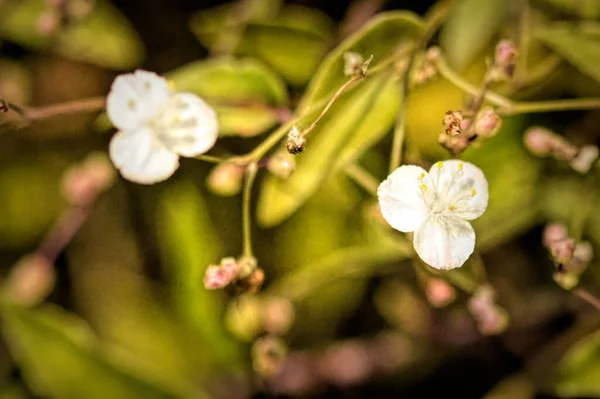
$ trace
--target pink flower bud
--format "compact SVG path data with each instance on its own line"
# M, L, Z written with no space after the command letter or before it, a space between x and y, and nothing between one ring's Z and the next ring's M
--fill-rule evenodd
M253 294L259 291L264 283L265 277L264 271L261 269L256 269L247 279L245 286L247 287L246 292L248 294Z
M268 332L273 334L282 335L286 334L292 325L294 318L294 308L290 301L282 297L267 297L263 302L263 317L264 329Z
M496 48L494 61L496 65L504 67L512 65L515 63L517 56L517 49L515 45L512 41L508 40L502 40L497 44Z
M543 237L543 243L546 248L550 249L552 242L562 240L568 238L568 232L566 227L562 224L557 223L553 223L546 226L544 230Z
M556 262L560 264L566 264L572 260L575 248L575 240L571 238L567 238L565 239L552 242L550 246L550 251Z
M363 344L357 341L348 341L329 348L323 355L320 361L319 370L323 377L330 382L336 385L343 386L349 386L357 384L367 379L373 370L373 366L366 348Z
M578 172L584 174L588 172L597 160L600 154L598 147L594 145L588 145L581 148L575 157L570 164L573 169Z
M60 25L60 17L54 12L45 12L38 18L37 24L38 32L43 36L47 36L51 35L57 31Z
M524 139L525 146L533 153L539 156L545 156L549 154L552 149L553 145L553 133L546 129L538 127L534 127L529 129L525 132Z
M10 272L5 283L5 287L8 298L16 303L27 306L34 306L40 303L50 294L54 287L56 278L56 274L53 266L44 256L36 254L33 254L22 257Z
M425 292L429 302L431 303L431 305L437 308L442 308L453 302L456 297L456 291L453 287L443 280L435 278L429 278L426 282Z
M295 170L296 164L295 158L291 154L287 152L279 152L269 159L267 165L267 169L274 175L283 179L288 178L292 173Z
M238 165L231 163L221 163L213 168L209 174L206 183L209 190L214 194L225 197L236 195L241 191L244 175L244 168Z
M590 262L593 258L594 254L593 247L591 243L586 241L581 242L577 243L573 256L579 260L583 262Z
M502 120L498 114L494 110L490 108L486 108L479 113L475 123L474 130L478 135L482 137L489 138L495 136L500 128Z
M226 269L219 266L214 265L210 265L205 272L204 283L205 288L211 290L223 288L227 286L231 281L231 277Z
M238 275L240 269L238 263L235 258L231 257L225 257L220 262L220 266L223 270L226 276L230 282L236 279Z
M79 206L86 206L91 204L97 197L100 193L110 187L114 181L115 172L108 158L104 154L90 154L82 163L73 166L68 169L63 176L61 184L61 188L63 195L72 205Z

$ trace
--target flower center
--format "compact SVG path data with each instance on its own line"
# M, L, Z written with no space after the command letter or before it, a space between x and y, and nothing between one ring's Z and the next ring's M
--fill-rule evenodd
M426 174L422 173L419 177L419 186L426 204L432 216L439 218L454 217L453 212L458 209L464 207L477 193L474 187L474 180L470 178L465 178L463 171L463 164L459 163L455 169L444 165L442 161L435 164L436 169L426 180Z

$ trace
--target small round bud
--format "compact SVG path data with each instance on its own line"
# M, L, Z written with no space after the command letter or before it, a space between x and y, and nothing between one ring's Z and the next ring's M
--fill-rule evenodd
M508 40L501 40L497 45L495 51L495 56L494 61L495 65L504 67L514 65L518 54L517 49L515 45L512 41Z
M34 306L42 302L52 291L54 287L56 279L56 274L53 266L44 256L36 254L27 255L20 259L10 272L5 283L6 294L10 300L16 303L27 306Z
M239 275L239 279L245 279L249 277L257 268L257 261L255 257L251 256L242 256L238 259Z
M236 195L241 191L244 175L244 167L230 163L221 163L213 168L207 177L206 184L209 190L216 195L227 197Z
M476 119L474 127L474 131L480 136L486 138L494 137L500 128L502 120L498 114L494 110L490 108L486 108L479 113Z
M57 13L53 12L44 12L39 18L37 22L37 28L40 35L44 36L48 36L53 34L59 29L60 25L60 17Z
M306 140L300 132L296 126L294 126L287 136L286 143L286 148L289 153L295 155L303 152L306 144Z
M567 238L565 239L552 242L550 246L550 251L553 257L557 263L561 264L565 264L570 262L573 258L575 247L575 240L571 238Z
M484 313L477 319L479 331L484 335L496 335L502 333L507 327L509 322L509 318L507 313L504 309L499 306L495 305L488 312Z
M73 205L78 206L86 206L91 204L97 197L102 192L111 186L114 181L115 173L113 168L107 157L103 154L92 153L84 161L67 169L62 178L61 185L61 191L66 200Z
M256 269L246 280L245 284L246 288L245 293L248 294L253 294L259 291L264 283L265 275L263 269Z
M205 272L204 283L205 288L210 290L219 289L223 288L230 284L232 280L230 272L226 269L216 265L209 265Z
M566 227L562 224L557 223L553 223L546 226L544 230L543 237L543 243L545 247L549 249L554 241L562 240L568 238L568 232Z
M344 67L343 71L344 75L349 76L353 76L361 73L361 68L364 62L364 58L361 54L354 52L345 52L343 56L344 60Z
M372 363L365 345L358 341L348 341L343 343L333 346L324 353L319 363L319 371L325 379L334 384L340 386L349 386L354 385L363 381L370 375L373 370L373 363Z
M227 258L223 258L220 262L220 266L222 270L223 269L228 278L232 281L236 279L238 275L239 271L239 266L235 258L231 257L225 257Z
M579 275L575 273L554 272L553 275L553 279L557 285L566 290L570 290L574 288L578 285L579 281Z
M116 174L111 162L105 154L101 153L92 153L87 156L82 165L82 166L93 182L99 193L109 188L114 182Z
M576 171L583 174L587 173L591 168L598 158L600 154L600 151L597 146L593 145L586 145L588 146L581 147L578 152L574 159L570 163L571 167Z
M429 278L426 282L425 287L425 291L427 298L431 305L437 308L442 308L446 306L454 301L456 297L456 291L453 287L443 280L436 278Z
M553 147L553 138L554 134L548 130L544 128L538 127L534 127L527 130L524 135L524 143L527 149L536 155L540 156L544 156L548 155L551 151Z
M577 243L573 256L577 259L583 262L590 262L593 258L594 254L593 247L591 243L586 241L581 242Z
M267 164L267 169L274 175L283 179L288 178L296 168L296 162L293 156L287 152L277 152L274 156L270 158Z
M278 373L287 354L287 348L282 340L273 336L268 336L257 339L252 348L253 367L261 376L269 377Z
M293 305L288 299L281 297L267 297L263 302L263 316L264 330L272 334L283 335L288 332L294 320L295 314Z
M256 296L239 296L229 306L225 315L225 324L228 330L234 334L238 338L244 341L250 341L260 333L262 328L262 320L261 303Z

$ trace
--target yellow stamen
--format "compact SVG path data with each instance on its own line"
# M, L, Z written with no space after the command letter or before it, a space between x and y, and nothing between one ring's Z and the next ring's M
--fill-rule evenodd
M418 187L424 192L427 191L428 187L424 184L422 184Z
M456 208L456 206L452 205L450 207L449 205L449 210L452 211L454 211Z
M439 167L437 168L442 168L444 166L443 162L440 161L436 163L435 166Z
M464 164L460 163L458 165L458 170L461 171L463 170L463 165Z
M423 180L425 176L425 173L421 173L419 177L418 178L419 180Z
M145 83L144 85L147 90L149 90L151 87L151 83L149 82L145 82Z
M128 108L132 110L134 110L136 107L136 103L134 99L130 99L127 103Z
M475 188L472 188L471 193L471 197L474 197L475 196L477 192L476 192Z

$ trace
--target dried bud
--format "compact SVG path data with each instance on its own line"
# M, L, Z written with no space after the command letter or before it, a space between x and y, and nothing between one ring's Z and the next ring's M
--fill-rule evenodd
M253 368L261 375L267 377L273 376L274 374L278 373L284 360L287 355L287 349L283 341L277 337L267 336L257 339L252 348Z
M349 76L353 76L361 73L361 68L364 62L364 58L361 54L354 52L345 52L343 56L344 60L344 75Z
M287 152L277 152L274 156L270 158L267 164L267 169L274 175L283 179L288 178L294 170L296 165L296 162L293 156Z
M244 175L244 167L230 163L221 163L213 168L207 177L206 184L208 189L214 194L225 197L236 195L241 191Z
M230 284L232 280L230 272L226 269L219 266L213 265L209 265L205 273L204 284L205 288L211 290L224 288Z
M571 238L567 238L565 239L552 242L550 246L550 251L555 261L559 264L563 265L569 263L573 258L575 247L575 240Z
M40 303L50 294L54 287L56 278L54 267L45 257L37 254L33 254L22 257L10 272L5 283L6 293L9 299L16 303L27 306L34 306Z
M579 151L575 157L570 163L571 167L576 171L583 174L587 173L591 168L598 158L600 154L598 147L594 145L588 145L580 148Z
M459 135L462 131L461 125L463 121L463 113L460 111L448 111L445 115L443 122L445 128L445 133L450 136L454 136Z
M481 111L477 116L474 127L474 131L481 137L488 138L494 137L500 128L502 120L498 114L494 110L490 108L486 108Z
M462 135L456 136L450 136L444 133L441 133L438 139L439 143L445 148L450 151L454 154L460 154L465 150L471 145L471 141L466 137Z
M245 289L245 294L253 294L259 291L264 283L265 275L263 269L256 269L246 280L244 283Z
M454 301L456 297L456 291L453 287L443 280L436 278L429 278L426 282L425 291L427 298L431 305L437 308L442 308L446 306Z
M295 314L293 305L288 299L281 297L266 297L263 302L263 318L264 330L272 334L283 335L288 332L294 320Z
M568 232L566 227L562 224L555 223L553 224L548 224L544 230L543 237L543 243L546 248L550 249L553 242L562 240L568 238Z
M286 143L286 148L289 153L295 155L300 153L304 151L306 140L300 132L296 126L294 126L287 136Z

